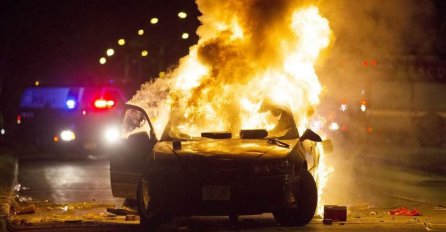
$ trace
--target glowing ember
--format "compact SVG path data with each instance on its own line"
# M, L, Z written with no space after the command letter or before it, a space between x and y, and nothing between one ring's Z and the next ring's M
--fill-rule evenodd
M331 34L328 21L320 15L317 7L298 5L298 1L280 0L249 0L245 1L231 0L197 0L197 4L203 15L199 18L202 24L197 31L200 38L197 45L191 47L189 55L181 59L177 69L152 83L145 84L132 99L132 103L140 105L150 112L157 135L161 135L169 118L179 132L193 136L199 136L202 131L230 131L237 136L239 129L266 129L273 128L277 122L275 118L261 110L265 99L279 105L287 106L291 109L296 122L302 130L307 124L308 117L312 115L313 107L318 104L321 86L314 68L321 51L329 45ZM318 169L320 177L325 177L328 173L322 164ZM319 181L320 187L326 181Z

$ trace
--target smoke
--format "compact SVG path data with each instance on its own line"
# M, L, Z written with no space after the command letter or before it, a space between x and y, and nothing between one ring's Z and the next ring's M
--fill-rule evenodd
M330 53L329 64L320 70L321 81L327 86L327 91L340 90L337 92L351 92L359 83L364 81L365 71L363 65L364 61L376 60L379 67L392 61L414 59L412 55L432 55L438 45L435 34L436 30L434 2L430 0L397 0L387 1L383 0L361 1L340 0L338 1L321 1L319 5L321 12L330 21L330 25L336 36L336 40L333 44L333 49ZM353 93L359 95L360 90Z
M339 105L342 99L346 100L354 113L349 120L349 137L334 138L335 153L327 156L331 165L336 169L328 183L326 197L327 203L340 204L355 204L359 203L378 204L383 200L381 189L371 188L378 186L390 185L380 174L387 168L392 168L385 163L391 160L403 166L408 165L409 159L403 156L398 156L399 150L394 147L399 141L385 139L390 134L378 134L376 127L371 135L364 136L367 125L365 121L358 119L359 103L363 97L368 100L377 94L391 96L392 91L401 91L409 92L409 84L402 82L395 82L390 85L384 81L380 88L374 88L372 94L369 90L371 85L376 81L382 81L383 77L392 79L395 73L382 68L399 62L414 62L418 59L435 54L438 43L436 33L437 27L434 1L426 0L397 0L387 1L383 0L363 1L338 0L334 1L320 1L319 6L322 15L330 21L330 25L336 37L324 66L317 69L325 91L319 110L326 108L330 105ZM414 146L414 140L404 135L396 136L405 142L403 146ZM402 128L407 127L403 118L396 118L392 122L393 126ZM377 65L375 69L364 66L364 60L369 62L376 59ZM369 123L376 123L385 119L369 118ZM399 102L390 97L387 101ZM385 101L379 105L386 105ZM377 138L377 142L370 141Z

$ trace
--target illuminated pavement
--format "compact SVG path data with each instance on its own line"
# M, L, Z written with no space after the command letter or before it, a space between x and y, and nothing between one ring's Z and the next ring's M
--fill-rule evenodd
M24 197L29 196L34 201L41 201L46 200L57 203L81 202L85 201L90 202L109 203L113 203L113 199L109 179L109 166L108 161L71 160L73 161L41 161L21 162L20 167L19 182L22 187L21 195Z
M197 217L176 219L172 224L162 226L158 231L228 231L232 230L255 231L347 231L351 230L362 231L446 231L446 210L433 210L438 205L446 205L446 176L413 170L404 167L387 164L378 159L366 160L367 154L363 154L360 158L351 163L346 163L350 158L346 155L343 165L337 164L339 170L333 174L326 191L327 195L326 204L348 205L349 209L347 222L337 222L332 225L323 225L321 218L315 218L308 226L301 228L288 228L278 227L270 213L258 216L241 217L240 223L235 226L229 223L227 217ZM106 207L113 207L115 203L119 204L123 202L112 198L109 180L109 167L107 161L72 161L29 161L21 163L19 180L22 186L21 197L38 203L38 213L33 215L26 215L15 218L29 219L27 224L23 223L15 228L20 231L79 231L146 231L138 225L138 221L125 221L124 217L109 217L106 213ZM418 217L394 217L387 214L389 210L402 206L420 209L423 215ZM66 204L71 202L79 202L76 204ZM69 223L62 223L66 218Z

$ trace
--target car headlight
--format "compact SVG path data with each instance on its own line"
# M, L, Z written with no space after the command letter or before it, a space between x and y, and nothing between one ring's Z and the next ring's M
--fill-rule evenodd
M110 127L105 129L104 136L106 141L112 143L116 142L121 136L121 132L119 127Z
M73 131L69 130L64 130L60 133L60 137L62 141L66 141L67 142L75 140L75 133Z
M260 175L273 175L288 174L292 172L292 165L290 164L288 160L282 160L282 161L267 163L263 163L255 165L254 170L255 174Z

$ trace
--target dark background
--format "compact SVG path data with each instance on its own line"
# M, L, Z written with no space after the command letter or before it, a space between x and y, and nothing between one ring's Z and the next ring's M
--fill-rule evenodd
M142 83L149 80L178 62L179 58L187 54L190 46L196 43L197 39L195 32L198 25L198 10L193 0L176 1L172 0L133 0L129 1L115 0L94 0L90 1L78 0L63 1L45 0L28 1L20 0L1 0L0 5L0 112L3 112L5 123L14 120L14 113L21 89L26 86L34 85L37 80L42 85L98 85L111 84L123 86L130 96ZM104 54L108 48L113 48L116 52L111 58ZM180 19L177 15L180 10L188 14L187 19ZM117 42L121 37L126 40L125 46L118 46ZM107 61L104 66L99 63L99 57L107 57ZM154 25L150 24L151 17L157 17L160 21ZM189 40L180 39L183 32L189 33ZM146 58L141 56L141 50L147 50L149 54ZM140 36L136 33L140 29L144 29L144 35ZM125 65L129 71L125 79Z

